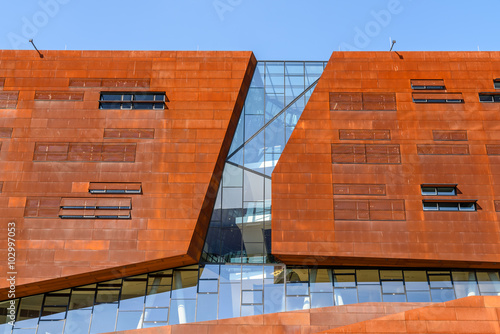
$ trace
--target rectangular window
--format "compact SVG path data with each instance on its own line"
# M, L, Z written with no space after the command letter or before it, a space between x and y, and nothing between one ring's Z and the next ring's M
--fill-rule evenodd
M95 182L91 182L89 186L89 192L92 194L142 194L142 188L141 183L136 183L132 182L126 183L113 183Z
M494 82L494 88L496 89L500 89L500 79L495 79Z
M99 104L99 109L165 109L165 92L102 92L100 97Z
M412 95L414 103L462 103L464 102L463 98L462 93L413 93Z
M440 185L428 185L425 184L421 185L421 194L425 196L453 196L457 195L457 185L453 184L447 185L446 184Z
M411 85L412 89L417 90L444 90L446 89L444 83L444 81L440 79L436 80L425 79L422 79L418 80L411 80Z
M131 214L132 204L130 198L62 198L59 213L59 217L63 219L131 219Z
M496 102L496 103L500 102L500 93L479 93L479 98L480 102Z
M442 202L437 201L433 201L423 200L423 210L426 211L477 211L476 200L468 200L457 202L459 201L450 202L440 201Z

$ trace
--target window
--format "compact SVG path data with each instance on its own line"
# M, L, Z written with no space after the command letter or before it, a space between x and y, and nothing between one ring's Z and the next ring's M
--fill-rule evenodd
M480 102L500 102L500 94L498 93L479 93L479 98Z
M457 185L421 185L421 194L425 196L453 196L457 195Z
M111 183L91 182L89 188L89 192L92 194L142 194L142 188L141 183Z
M165 93L163 92L102 92L99 103L99 109L165 109Z
M462 103L464 102L463 98L462 93L412 93L413 102L418 103Z
M495 79L494 82L494 88L496 89L500 89L500 79Z
M421 80L411 80L411 88L415 90L444 90L446 89L444 83L444 81L440 79L434 80L427 79L423 79Z
M59 217L63 219L131 219L131 214L132 204L130 198L62 198L60 208Z
M433 201L423 200L423 210L426 211L477 211L476 204L476 200L469 200L453 202L439 201Z

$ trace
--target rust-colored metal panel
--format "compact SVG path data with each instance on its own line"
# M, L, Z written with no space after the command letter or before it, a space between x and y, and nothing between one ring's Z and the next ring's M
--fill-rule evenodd
M500 268L500 215L496 212L500 195L500 147L498 103L480 103L478 92L491 90L491 81L497 77L500 70L500 52L400 52L399 56L393 53L375 52L334 52L326 67L273 173L272 238L272 253L287 264L315 263L326 265L371 266L407 266ZM477 200L477 211L424 211L423 200L461 202L472 199ZM452 196L422 196L421 186L425 184L457 184L457 194ZM411 89L411 81L429 86L446 84L446 88L453 93ZM363 107L366 102L382 102L395 103L395 111ZM412 100L418 94L418 99L453 100L463 99L465 103L417 103ZM370 192L370 185L383 185L384 192L375 197ZM296 235L308 230L301 242L294 242Z
M220 181L222 170L256 64L252 52L169 52L48 51L43 59L32 57L32 52L3 50L0 54L0 61L8 71L0 70L3 86L0 96L0 108L16 108L16 113L7 113L0 120L1 135L6 137L0 162L3 186L1 197L2 224L12 221L16 223L18 252L37 248L54 250L54 259L43 263L20 257L16 263L17 277L16 297L194 263L198 261ZM166 109L100 109L99 102L102 92L166 92ZM69 199L101 200L109 197L130 199L131 210L112 204L104 208L60 208ZM113 192L109 185L134 183L133 194ZM149 240L146 236L160 230L162 240ZM117 249L125 249L130 256L119 258L114 255ZM7 282L1 282L0 299L5 297ZM0 268L5 270L7 263L5 258L0 260ZM99 192L99 183L112 193ZM80 219L68 219L73 214ZM24 68L34 69L28 74ZM111 245L107 249L97 245ZM125 219L112 219L115 215Z

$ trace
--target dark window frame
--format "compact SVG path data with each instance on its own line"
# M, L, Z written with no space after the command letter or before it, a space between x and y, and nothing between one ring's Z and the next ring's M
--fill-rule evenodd
M99 105L99 109L107 110L162 110L167 109L166 106L167 98L165 92L123 92L105 91L100 93ZM138 96L149 96L153 98L146 100L137 99ZM117 96L116 100L110 99L106 99L113 96ZM124 99L124 97L130 95L130 99ZM114 107L119 105L119 108ZM147 105L150 104L151 108Z

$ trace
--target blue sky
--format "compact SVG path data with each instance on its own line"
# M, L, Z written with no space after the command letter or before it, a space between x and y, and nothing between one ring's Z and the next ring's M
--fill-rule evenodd
M332 51L345 50L389 50L391 38L397 40L395 50L499 50L500 38L498 32L500 0L459 1L443 0L222 0L144 0L140 1L122 0L12 0L3 2L0 17L0 49L27 49L32 48L28 41L32 37L39 49L96 50L252 50L259 60L328 60Z

